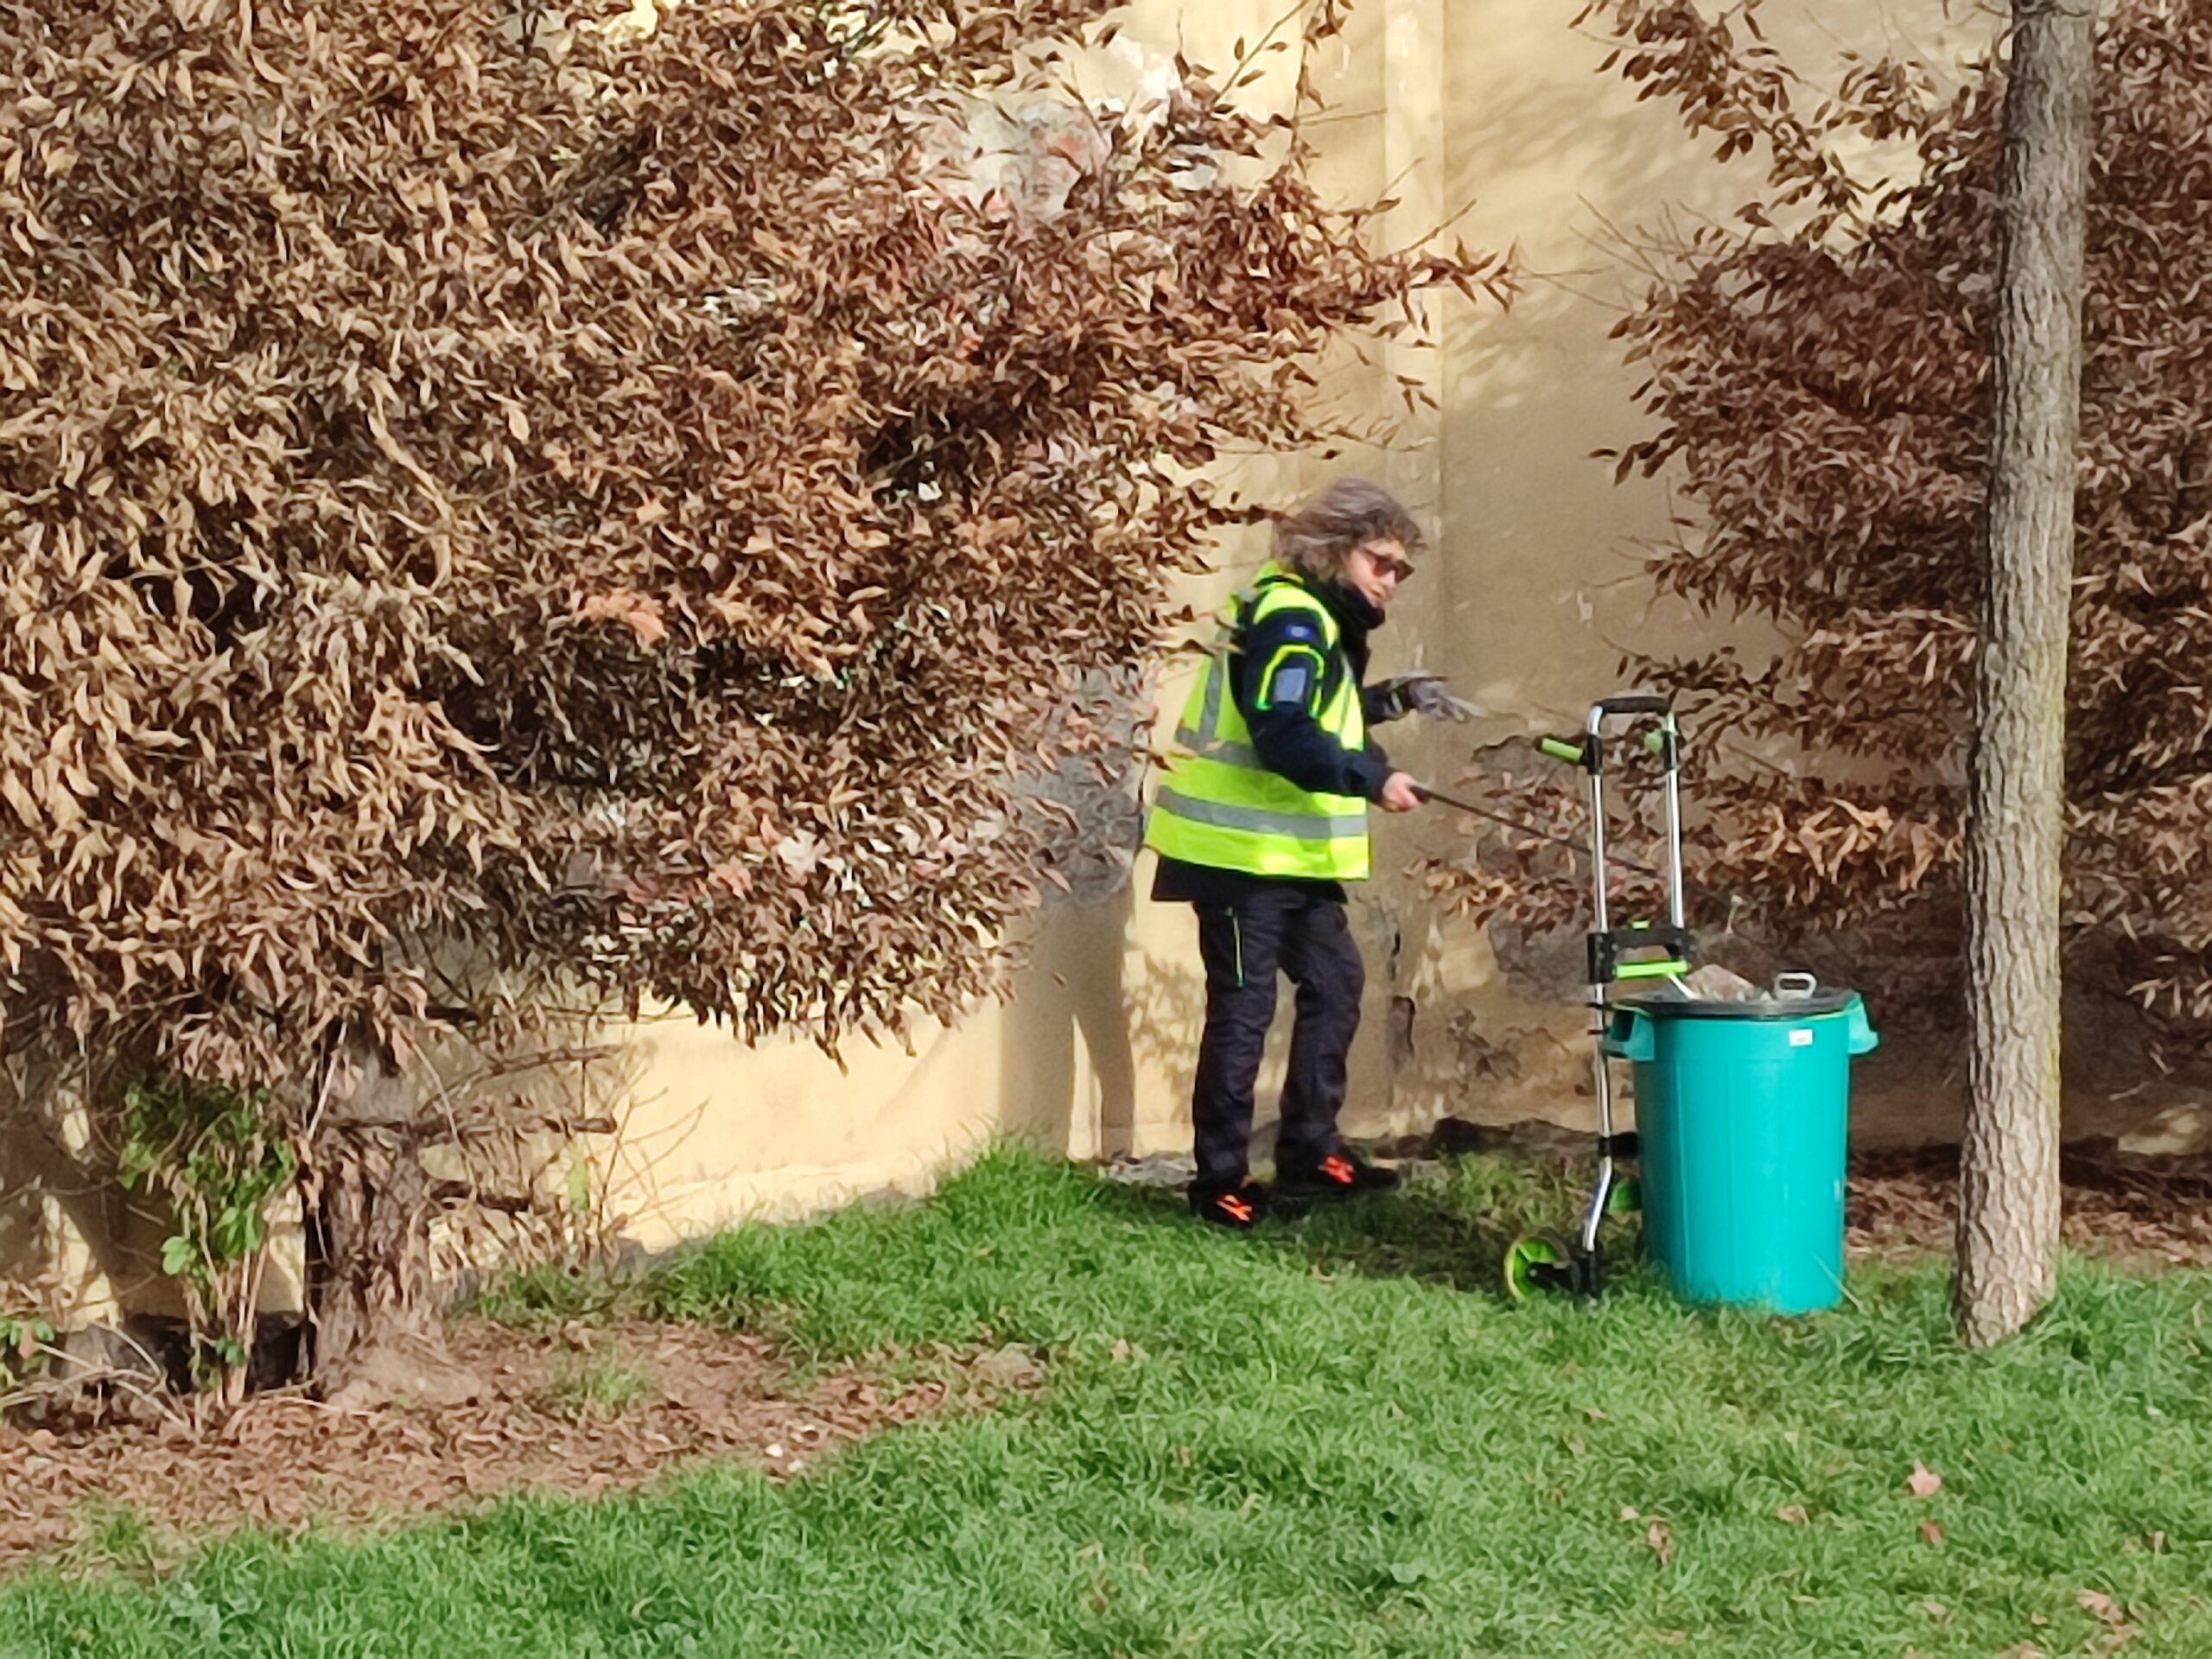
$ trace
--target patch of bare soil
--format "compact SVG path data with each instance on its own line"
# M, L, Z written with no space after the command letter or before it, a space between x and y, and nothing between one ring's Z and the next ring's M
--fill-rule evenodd
M135 1516L131 1535L145 1537L148 1567L179 1547L252 1525L296 1534L312 1523L373 1529L525 1489L594 1495L635 1486L673 1469L721 1459L762 1467L778 1479L798 1476L833 1450L880 1429L1039 1382L1041 1373L988 1354L940 1378L903 1385L856 1373L835 1374L798 1390L767 1340L683 1325L573 1325L538 1333L469 1322L452 1332L454 1356L486 1382L480 1398L465 1404L345 1411L282 1394L254 1399L220 1427L196 1432L188 1422L116 1421L111 1412L87 1404L39 1427L0 1425L0 1569L36 1558L67 1560L101 1532L104 1517Z
M2121 1152L2111 1141L2088 1141L2067 1146L2062 1154L2064 1241L2069 1248L2139 1268L2212 1265L2212 1155L2138 1156ZM1864 1154L1853 1159L1847 1199L1847 1244L1853 1255L1904 1262L1953 1249L1956 1212L1956 1147Z

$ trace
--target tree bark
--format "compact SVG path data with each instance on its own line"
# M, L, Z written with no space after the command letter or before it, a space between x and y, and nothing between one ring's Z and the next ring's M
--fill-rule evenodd
M1976 729L1967 830L1969 1096L1961 1166L1955 1313L1963 1340L1981 1346L2018 1331L2051 1294L2059 1233L2060 963L2066 692L2079 424L2086 194L2094 132L2095 0L2016 0L1999 181L2000 243L1993 360L1993 425L1984 530L1984 591L1976 677Z
M394 1339L433 1339L435 1327L426 1303L428 1225L432 1206L429 1179L406 1134L417 1112L408 1086L375 1044L356 1039L343 1061L342 1079L331 1090L312 1136L308 1179L302 1184L306 1233L309 1368L326 1395L346 1385L372 1349Z

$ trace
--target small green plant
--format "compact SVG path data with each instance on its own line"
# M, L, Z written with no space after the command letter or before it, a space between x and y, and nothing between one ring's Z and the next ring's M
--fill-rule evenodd
M152 1191L168 1202L173 1231L163 1240L161 1270L181 1285L191 1327L194 1385L214 1389L226 1407L242 1401L268 1246L267 1206L271 1198L291 1182L297 1169L297 1154L270 1111L269 1091L257 1090L243 1096L228 1088L154 1071L129 1084L123 1095L123 1142L118 1159L118 1178L126 1189Z
M554 1410L579 1420L606 1420L620 1416L637 1404L647 1393L651 1384L645 1375L614 1354L602 1354L562 1370L543 1390L546 1402Z
M160 1557L160 1547L154 1526L146 1516L130 1503L111 1498L95 1498L78 1510L77 1537L63 1552L63 1560L77 1571L118 1570L128 1573L152 1569Z
M0 1357L24 1371L36 1368L44 1359L44 1350L56 1339L56 1330L50 1322L35 1316L0 1311Z
M47 1368L57 1337L57 1321L60 1319L62 1300L55 1274L48 1274L31 1282L0 1278L0 1382L32 1376Z
M58 1333L51 1322L36 1315L0 1306L0 1387L34 1378L47 1369Z

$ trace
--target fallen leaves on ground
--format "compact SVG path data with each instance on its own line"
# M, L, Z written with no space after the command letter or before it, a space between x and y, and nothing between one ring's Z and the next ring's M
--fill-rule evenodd
M2106 1654L2114 1653L2132 1641L2137 1632L2119 1604L2110 1596L2096 1590L2084 1588L2077 1596L2078 1604L2105 1627L2096 1650Z
M2140 1157L2121 1152L2113 1141L2097 1141L2072 1143L2063 1151L2063 1241L2071 1249L2128 1262L2164 1266L2212 1266L2212 1154ZM1932 1147L1913 1150L1865 1153L1853 1158L1847 1201L1847 1246L1853 1255L1900 1262L1951 1252L1955 1243L1957 1147Z
M0 1426L0 1567L68 1549L84 1534L88 1516L126 1506L145 1520L156 1541L188 1533L196 1543L245 1523L296 1533L316 1522L373 1527L524 1488L594 1496L636 1485L670 1470L721 1458L752 1465L780 1479L800 1474L822 1453L881 1428L987 1397L993 1386L1033 1386L1042 1374L988 1378L958 1360L953 1376L904 1387L857 1373L835 1373L795 1392L772 1346L766 1338L687 1325L629 1324L594 1329L589 1351L636 1376L634 1400L616 1408L584 1409L563 1397L579 1371L575 1332L524 1332L487 1325L463 1325L452 1333L454 1353L490 1385L481 1401L452 1408L341 1411L287 1395L259 1397L217 1430L84 1419L29 1430Z

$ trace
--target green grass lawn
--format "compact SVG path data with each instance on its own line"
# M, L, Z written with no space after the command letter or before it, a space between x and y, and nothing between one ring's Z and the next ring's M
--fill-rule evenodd
M2212 1654L2212 1278L2134 1279L2075 1262L2058 1304L2023 1340L1986 1357L1953 1349L1941 1268L1855 1276L1853 1306L1807 1322L1690 1313L1631 1276L1596 1304L1505 1305L1491 1290L1499 1247L1522 1221L1564 1219L1571 1197L1516 1167L1473 1160L1389 1201L1243 1239L1198 1230L1163 1196L1115 1188L1064 1166L1000 1153L914 1209L855 1211L802 1229L753 1228L714 1241L633 1292L665 1313L774 1330L809 1359L923 1363L933 1344L1029 1346L1049 1376L1038 1396L881 1435L785 1487L741 1471L709 1471L611 1502L522 1500L372 1541L237 1540L156 1584L33 1576L0 1588L0 1659L34 1655L500 1656L1258 1655L1800 1655ZM581 1295L557 1284L517 1291L509 1311L559 1309ZM1931 1497L1907 1491L1916 1463L1942 1476Z

